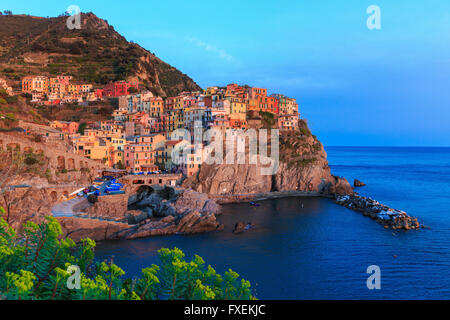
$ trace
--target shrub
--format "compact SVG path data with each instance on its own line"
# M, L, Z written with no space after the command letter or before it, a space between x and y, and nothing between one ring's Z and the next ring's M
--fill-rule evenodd
M25 164L29 165L33 165L39 162L38 161L34 156L35 155L30 154L29 156L28 154L24 161L25 163Z
M311 136L311 132L307 127L303 127L301 128L300 129L301 133L306 136Z
M178 249L160 249L158 253L160 265L153 264L152 266L142 269L139 277L134 279L124 278L125 272L119 267L111 262L94 262L94 254L95 242L90 239L84 239L77 245L71 238L61 239L62 231L61 226L54 217L46 217L45 223L37 225L29 221L25 224L23 237L19 237L13 229L0 217L0 297L8 299L31 299L35 300L116 299L124 300L159 299L253 299L249 282L239 278L238 274L230 269L223 276L219 274L210 266L206 267L204 260L197 255L189 262L184 259L184 253ZM80 272L80 289L69 289L67 283L72 283L69 278L72 274L74 265L78 267Z
M16 96L8 96L4 99L6 99L7 103L11 104L19 102L18 101L18 97Z

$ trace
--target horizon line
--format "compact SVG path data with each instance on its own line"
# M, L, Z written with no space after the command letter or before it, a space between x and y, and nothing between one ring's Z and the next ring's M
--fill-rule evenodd
M369 148L367 147L374 148L450 148L450 146L406 146L402 145L396 146L392 146L372 145L366 145L368 146L360 145L352 145L354 146L348 145L324 145L324 147L348 147L359 148L357 147L365 148Z

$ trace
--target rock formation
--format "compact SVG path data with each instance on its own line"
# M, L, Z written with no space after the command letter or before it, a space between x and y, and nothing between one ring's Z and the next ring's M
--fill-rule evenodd
M25 222L30 221L34 222L38 224L44 221L44 217L51 214L51 208L52 204L50 195L46 189L28 188L24 188L4 192L0 198L0 204L6 211L3 217L9 224L13 228L20 233Z
M102 219L109 220L121 221L125 220L128 209L127 208L127 201L128 197L124 194L120 194L116 195L111 195L103 197L99 197L97 202L91 206L86 210L86 216L92 218Z
M183 234L191 234L207 232L223 229L223 224L218 223L214 214L212 213L201 213L196 210L194 210L182 215L176 217L170 216L154 221L152 220L143 222L135 228L130 230L124 230L119 236L129 239L160 235Z
M220 230L224 227L217 222L215 214L220 213L220 206L206 195L190 190L167 192L168 187L159 189L155 187L158 191L146 191L136 195L127 194L99 197L99 201L87 209L85 214L75 217L62 217L58 219L62 225L65 236L69 236L76 241L86 237L96 240L105 240L125 238L130 239L159 235L188 234ZM138 204L146 207L141 210L127 210L130 199L132 204ZM168 194L173 195L168 199L162 198Z
M351 195L336 196L335 202L340 205L361 213L365 216L369 217L384 225L388 228L408 230L421 228L417 218L409 216L406 212L388 207L371 198L363 197L357 194Z
M246 164L203 164L197 175L190 177L184 181L183 186L190 187L194 190L212 195L224 195L253 194L280 191L301 191L308 192L312 195L352 194L353 190L345 178L338 178L333 176L328 165L326 153L321 143L310 132L305 121L302 120L300 130L289 134L280 135L279 167L274 175L261 175L261 169L265 167L259 163L253 165L246 161Z
M94 219L71 217L59 217L57 218L61 225L64 237L69 237L77 242L85 238L90 238L96 241L119 239L120 238L119 233L121 231L130 229L129 224L123 223Z

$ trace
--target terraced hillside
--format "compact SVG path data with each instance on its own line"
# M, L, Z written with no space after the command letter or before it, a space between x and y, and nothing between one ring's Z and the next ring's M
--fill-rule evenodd
M47 18L24 15L0 15L0 76L13 80L15 88L19 88L21 76L35 74L53 75L60 74L71 74L75 80L90 82L100 87L109 82L117 80L139 79L140 84L160 96L171 96L183 91L195 91L201 88L189 77L160 59L137 44L128 41L113 28L106 20L102 20L92 13L81 13L81 29L69 30L66 25L67 16Z

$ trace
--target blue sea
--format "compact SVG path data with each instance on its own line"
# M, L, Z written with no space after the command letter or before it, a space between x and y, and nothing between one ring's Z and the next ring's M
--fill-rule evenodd
M219 220L225 224L225 230L221 232L186 236L168 236L127 241L117 241L105 242L98 245L97 254L102 260L114 254L114 261L131 275L138 275L141 268L157 262L157 249L164 247L177 247L183 250L189 259L194 254L199 254L220 273L231 268L250 281L259 299L450 299L450 148L380 147L327 147L328 158L333 174L346 177L351 183L356 178L366 183L366 187L356 189L362 195L369 196L392 207L403 210L418 218L426 227L417 231L393 231L360 214L335 204L331 200L319 198L290 198L262 201L260 207L252 207L247 204L232 204L224 206ZM365 282L369 276L366 272L369 265L378 265L381 271L381 290L369 290ZM252 222L255 228L243 234L235 235L231 231L237 221Z

